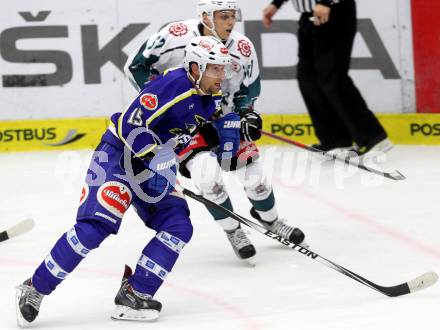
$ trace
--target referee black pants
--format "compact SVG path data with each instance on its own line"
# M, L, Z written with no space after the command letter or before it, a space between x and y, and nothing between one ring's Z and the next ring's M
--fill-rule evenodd
M354 0L345 0L331 7L329 23L316 27L309 19L313 14L304 12L300 18L298 36L299 44L298 81L300 89L313 123L316 134L322 145L329 147L351 146L354 142L359 146L372 146L387 137L386 133L374 114L369 110L366 103L348 74L352 49L357 27L356 12L356 5Z

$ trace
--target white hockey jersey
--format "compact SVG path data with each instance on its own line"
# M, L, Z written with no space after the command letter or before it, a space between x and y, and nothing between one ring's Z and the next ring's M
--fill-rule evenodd
M182 66L184 54L184 49L188 41L194 37L201 36L202 26L196 18L183 21L170 23L149 38L136 53L131 55L125 67L125 71L132 83L139 89L156 75L161 73L169 68ZM225 45L229 50L232 60L233 74L231 78L224 81L222 88L223 97L222 104L223 113L225 114L231 111L240 112L246 109L252 108L254 102L260 93L261 86L260 82L258 61L254 47L251 41L244 35L236 31L232 31Z

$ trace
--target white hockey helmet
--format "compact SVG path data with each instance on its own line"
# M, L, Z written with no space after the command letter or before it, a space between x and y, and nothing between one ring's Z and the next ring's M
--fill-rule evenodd
M211 20L213 20L213 16L215 11L229 10L233 10L238 11L237 2L236 0L200 0L198 1L197 10L197 14L199 18L200 21L203 22L203 13L206 13Z
M197 86L208 64L225 65L226 78L228 78L228 74L231 68L230 67L232 60L228 50L223 43L214 37L210 36L198 36L191 39L185 47L185 53L183 61L183 65L188 74L190 71L190 64L194 62L197 63L201 74L199 79L196 82Z
M214 34L214 36L220 39L215 29L214 18L214 12L217 11L234 10L235 12L237 22L241 21L241 12L237 5L237 0L199 0L197 7L197 14L200 22ZM205 12L212 24L212 27L210 27L204 23L203 16Z

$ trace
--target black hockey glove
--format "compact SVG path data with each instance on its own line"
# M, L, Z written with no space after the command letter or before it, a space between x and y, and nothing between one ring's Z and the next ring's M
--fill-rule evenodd
M262 120L261 116L257 112L252 111L245 113L241 119L241 126L240 135L242 140L249 142L256 141L261 138Z

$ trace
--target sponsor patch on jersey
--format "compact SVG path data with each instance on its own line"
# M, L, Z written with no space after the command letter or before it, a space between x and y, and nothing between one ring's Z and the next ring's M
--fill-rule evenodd
M84 184L82 188L80 197L79 206L81 206L86 200L89 194L89 186L86 184Z
M114 215L120 218L122 218L124 214L127 210L130 205L132 200L132 196L131 192L126 185L116 181L111 181L103 184L99 189L97 194L97 198L100 204L106 209Z
M158 105L158 100L156 95L148 93L141 95L139 99L140 100L140 104L146 109L151 111L156 109Z
M181 23L174 23L169 27L169 31L172 35L177 36L182 36L188 33L188 28L185 24Z
M248 57L251 55L251 46L249 42L243 39L242 39L238 41L237 47L239 51L243 56Z

